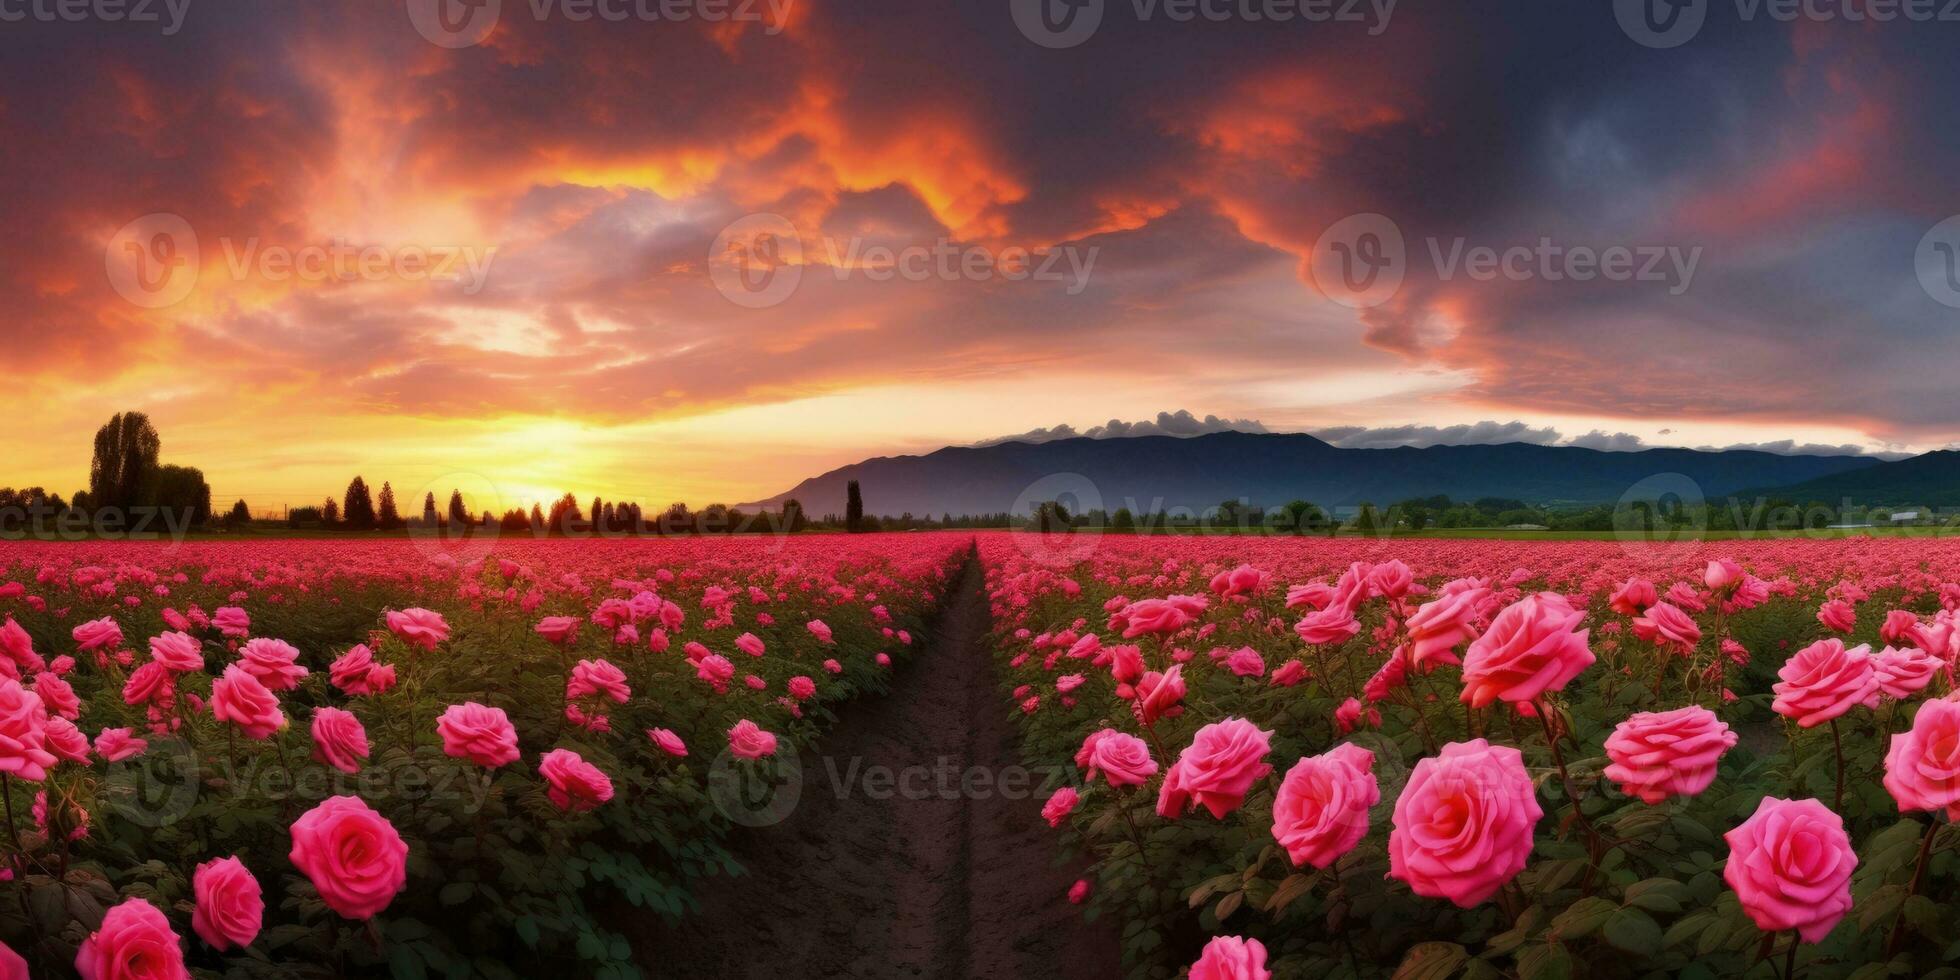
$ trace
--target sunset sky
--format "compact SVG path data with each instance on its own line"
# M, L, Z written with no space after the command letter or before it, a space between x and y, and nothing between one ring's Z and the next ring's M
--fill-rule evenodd
M1960 210L1960 23L1748 19L1716 2L1696 37L1672 49L1636 43L1605 2L1403 3L1382 23L1179 22L1110 0L1092 37L1070 48L1035 43L1002 0L776 0L755 20L579 19L545 0L505 0L488 34L433 44L400 0L319 3L190 1L179 29L95 20L0 23L0 331L6 342L0 485L86 486L91 432L117 410L147 410L162 433L165 461L202 467L222 504L241 496L262 512L336 495L356 471L409 497L457 486L488 507L574 491L649 503L754 500L856 459L1185 410L1364 444L1507 438L1601 446L1774 444L1899 452L1945 447L1960 437L1960 316L1914 268L1934 227ZM1462 244L1694 252L1692 278L1573 282L1536 271L1479 279L1444 259ZM1327 282L1323 234L1359 213L1384 215L1407 241L1401 286L1376 306ZM793 291L759 306L714 275L734 224L766 213L800 238ZM1052 275L888 274L878 249L950 250L961 259L1057 249ZM322 256L339 243L381 258L367 269L286 270L279 256ZM471 256L481 271L432 282L405 258L422 254ZM194 233L197 262L172 267L154 235L171 220ZM163 305L131 300L131 262L165 270Z

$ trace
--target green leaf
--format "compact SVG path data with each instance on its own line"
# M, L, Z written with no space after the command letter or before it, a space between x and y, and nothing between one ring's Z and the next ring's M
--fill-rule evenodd
M1619 910L1612 902L1596 897L1588 897L1577 900L1552 920L1551 930L1560 939L1569 940L1583 937L1600 928Z
M1569 980L1571 973L1571 962L1569 954L1562 945L1551 943L1533 946L1518 958L1520 980Z
M1447 980L1468 957L1467 951L1459 944L1444 942L1424 942L1413 946L1404 957L1394 973L1392 980Z
M1621 908L1606 921L1602 933L1605 939L1615 947L1630 952L1650 954L1660 948L1662 939L1661 929L1649 915L1635 908Z

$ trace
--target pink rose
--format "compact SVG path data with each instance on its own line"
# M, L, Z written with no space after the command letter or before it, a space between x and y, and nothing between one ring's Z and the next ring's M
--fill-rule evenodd
M1658 593L1652 582L1641 578L1631 578L1617 589L1610 598L1609 607L1619 614L1631 617L1639 615L1658 600Z
M46 778L46 769L57 764L57 758L46 749L47 714L39 697L12 678L0 678L0 773L32 782L39 782Z
M243 638L250 633L250 618L246 611L239 607L227 606L216 610L210 620L211 625L216 626L224 636L232 638Z
M814 696L817 690L814 680L807 676L798 675L789 679L786 686L789 695L799 701L806 700Z
M35 675L32 681L32 688L35 694L41 698L45 710L54 715L71 720L78 718L81 710L80 702L72 687L62 678L52 672L43 672Z
M1343 643L1358 633L1361 627L1349 607L1337 603L1304 616L1295 624L1295 632L1303 642L1313 645L1329 645Z
M1175 632L1189 623L1192 617L1180 606L1164 599L1145 599L1131 604L1120 614L1125 622L1122 635L1126 640L1149 634L1163 635Z
M548 798L563 811L580 812L592 809L610 800L614 791L610 778L575 752L560 748L544 754L539 766L539 772L548 782Z
M1265 672L1265 663L1258 653L1249 647L1242 647L1229 654L1225 661L1226 668L1237 677L1262 677Z
M1250 565L1241 565L1233 569L1220 572L1209 581L1209 588L1221 596L1229 598L1235 596L1255 594L1264 590L1271 578L1270 574L1262 571Z
M1547 690L1559 690L1596 660L1587 643L1590 630L1576 628L1586 614L1572 608L1562 596L1547 592L1525 597L1499 613L1487 631L1467 648L1464 660L1462 701L1474 707L1483 707L1498 699L1513 703L1534 701Z
M4 654L4 659L0 659L0 670L9 676L17 677L22 670L42 670L45 662L33 649L32 637L10 615L0 627L0 654Z
M736 638L735 645L738 650L753 657L763 656L765 652L765 646L763 641L752 633L745 632Z
M47 720L45 731L45 747L61 760L87 765L90 760L90 741L69 719L58 716L50 716Z
M1158 815L1171 819L1200 804L1220 820L1240 806L1253 783L1273 770L1264 759L1270 750L1271 731L1262 730L1243 718L1228 718L1202 727L1165 776L1157 806Z
M1442 596L1420 606L1405 624L1410 640L1408 652L1410 665L1430 670L1439 665L1459 663L1454 647L1476 638L1477 611L1490 592L1483 588L1472 588Z
M1882 695L1896 699L1905 699L1922 690L1930 683L1934 675L1944 667L1944 663L1936 657L1916 647L1897 648L1888 646L1875 655L1874 667L1875 677Z
M1272 685L1282 687L1293 687L1309 676L1308 670L1302 661L1295 659L1288 661L1279 668L1273 671L1269 679Z
M580 660L573 668L567 682L566 697L568 701L588 697L606 697L617 703L625 703L630 697L630 689L624 673L618 667L603 659L590 660Z
M329 668L330 682L349 696L359 696L373 693L369 681L370 672L374 666L372 650L364 644L357 644L338 657Z
M1820 609L1817 616L1819 622L1832 632L1849 633L1856 627L1856 610L1851 604L1842 600L1832 600L1825 603Z
M437 721L437 731L443 742L445 755L456 758L467 759L480 766L494 769L516 761L520 755L517 732L503 709L483 705L472 701L448 706Z
M1064 786L1055 791L1043 806L1042 815L1051 828L1059 828L1068 818L1079 802L1079 793L1072 787Z
M1176 717L1184 712L1181 702L1186 692L1186 687L1181 675L1181 665L1173 665L1163 673L1151 671L1144 674L1137 684L1138 699L1135 710L1143 724L1153 726L1158 719Z
M686 757L688 753L684 742L677 734L670 730L662 728L649 729L647 734L653 743L661 750L674 757Z
M1685 654L1689 653L1699 644L1701 637L1700 627L1691 616L1667 602L1656 602L1647 608L1644 615L1633 620L1633 630L1636 636L1650 643Z
M1406 882L1417 895L1446 898L1465 909L1482 903L1524 868L1532 847L1534 826L1543 815L1519 750L1478 739L1444 745L1439 756L1419 760L1393 810L1389 844L1391 877Z
M1739 737L1707 709L1692 705L1666 712L1638 712L1619 724L1603 745L1611 763L1603 773L1619 784L1621 791L1653 805L1675 795L1688 796L1699 794L1713 782L1720 757L1737 743Z
M1920 621L1917 615L1907 610L1895 609L1888 611L1879 631L1881 641L1891 644L1903 641L1909 642L1913 628L1919 625Z
M1950 820L1960 816L1960 703L1943 699L1927 701L1919 709L1908 731L1892 735L1884 763L1883 785L1894 798L1901 812L1947 810Z
M130 898L109 909L97 930L88 936L76 953L75 968L83 980L188 980L181 937L174 932L164 914L153 905L141 898Z
M194 638L183 632L169 632L154 637L148 642L152 659L174 673L187 673L201 671L204 667L201 644Z
M1275 840L1285 849L1294 865L1326 868L1355 845L1368 831L1368 810L1379 801L1379 788L1373 772L1374 753L1351 743L1340 745L1320 756L1302 758L1286 773L1275 798L1272 830Z
M196 868L193 878L195 905L192 918L192 927L195 933L216 950L223 952L234 946L245 947L252 943L261 929L264 907L261 885L237 856L207 861Z
M312 757L317 761L346 773L359 773L363 761L370 755L370 748L363 725L355 715L342 709L324 706L315 710L312 716L310 730L314 746Z
M1750 819L1723 835L1731 848L1723 878L1737 894L1743 908L1760 929L1771 932L1795 929L1804 942L1820 942L1853 905L1849 882L1858 861L1839 816L1815 799L1791 800L1765 796Z
M1830 638L1812 644L1791 657L1777 673L1781 680L1771 688L1776 696L1772 704L1774 712L1797 720L1801 727L1809 728L1841 716L1853 706L1875 702L1878 690L1875 662L1867 645L1847 650L1841 640Z
M449 637L449 626L440 614L423 608L411 608L404 610L387 612L385 619L387 628L406 643L427 650L432 650Z
M113 618L105 617L75 626L71 632L79 651L92 651L101 649L114 650L122 644L124 638L119 626Z
M1357 698L1349 697L1335 710L1334 719L1337 728L1341 735L1349 734L1364 722L1371 727L1378 727L1381 723L1381 716L1379 710L1373 707L1365 707Z
M575 639L582 621L577 617L565 616L555 616L542 619L534 628L535 632L549 642L556 645L568 645Z
M701 658L696 665L696 677L710 684L717 693L725 693L729 681L735 673L734 665L724 657L717 654L709 654Z
M214 715L219 721L234 723L250 738L264 740L285 725L285 719L276 697L255 678L237 665L226 666L224 674L214 683L210 703Z
M1086 902L1092 894L1092 885L1085 879L1077 879L1070 888L1068 892L1068 899L1071 904L1080 905Z
M1719 592L1740 584L1746 574L1737 562L1727 559L1717 559L1709 561L1704 574L1704 583L1711 591Z
M95 751L107 762L118 762L143 754L148 748L147 741L134 735L130 728L107 728L98 733L94 743Z
M341 795L328 798L300 817L292 826L290 860L311 881L327 906L344 918L366 921L384 910L405 886L408 848L392 824L357 797Z
M1273 974L1266 968L1267 950L1258 940L1227 936L1212 938L1203 950L1199 960L1190 967L1189 980L1271 980Z
M730 751L739 758L754 759L773 755L777 747L777 739L775 735L761 729L753 720L741 719L728 731Z
M833 633L830 627L821 620L811 620L805 625L809 632L816 637L820 644L829 645L834 643Z
M261 638L247 641L240 650L239 666L259 680L269 690L275 692L295 690L301 680L309 674L308 669L297 664L299 650L282 640Z
M3 943L0 943L0 980L32 980L25 960L17 953Z
M1141 785L1159 769L1146 742L1135 736L1111 730L1102 730L1092 746L1084 744L1089 753L1085 779L1093 779L1099 771L1107 782L1114 787Z

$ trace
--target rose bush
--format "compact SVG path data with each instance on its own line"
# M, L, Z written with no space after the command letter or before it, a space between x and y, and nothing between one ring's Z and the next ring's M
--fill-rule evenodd
M244 977L640 975L623 929L637 919L686 914L691 880L738 870L724 843L732 823L710 792L710 770L810 744L842 700L885 691L894 658L908 656L971 543L962 535L504 541L469 561L402 542L273 541L217 544L0 543L0 774L9 824L0 839L0 971L24 957L36 977ZM700 663L739 656L746 682L709 683Z
M1960 544L1940 538L1640 543L1110 536L1063 550L1031 535L980 536L1001 669L1031 762L1074 772L1043 811L1057 845L1087 866L1084 915L1118 917L1134 977L1512 977L1953 976L1960 908L1941 901L1960 873L1950 815L1960 809L1960 701L1954 697L1955 626L1960 624ZM1125 749L1116 780L1102 745Z

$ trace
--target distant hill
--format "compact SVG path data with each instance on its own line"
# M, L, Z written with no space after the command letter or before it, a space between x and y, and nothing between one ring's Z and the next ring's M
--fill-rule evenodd
M1844 501L1863 506L1907 506L1948 507L1960 506L1960 451L1942 450L1888 463L1831 474L1791 484L1747 491L1744 496L1780 498L1801 504L1816 500L1835 506Z
M1711 499L1748 487L1787 485L1872 469L1880 461L1861 456L1787 456L1755 451L1704 451L1674 449L1616 452L1522 444L1343 450L1306 434L1259 434L1228 432L1194 437L1078 438L1037 443L1011 442L982 447L949 447L921 456L877 457L807 479L788 491L743 507L775 507L794 496L811 515L843 514L848 480L861 480L866 511L872 515L1025 512L1031 504L1092 485L1107 510L1126 507L1137 513L1183 506L1196 511L1242 497L1254 505L1275 506L1298 498L1336 509L1370 501L1383 506L1413 497L1445 494L1458 501L1497 496L1537 504L1611 503L1640 481L1666 474L1684 474Z

